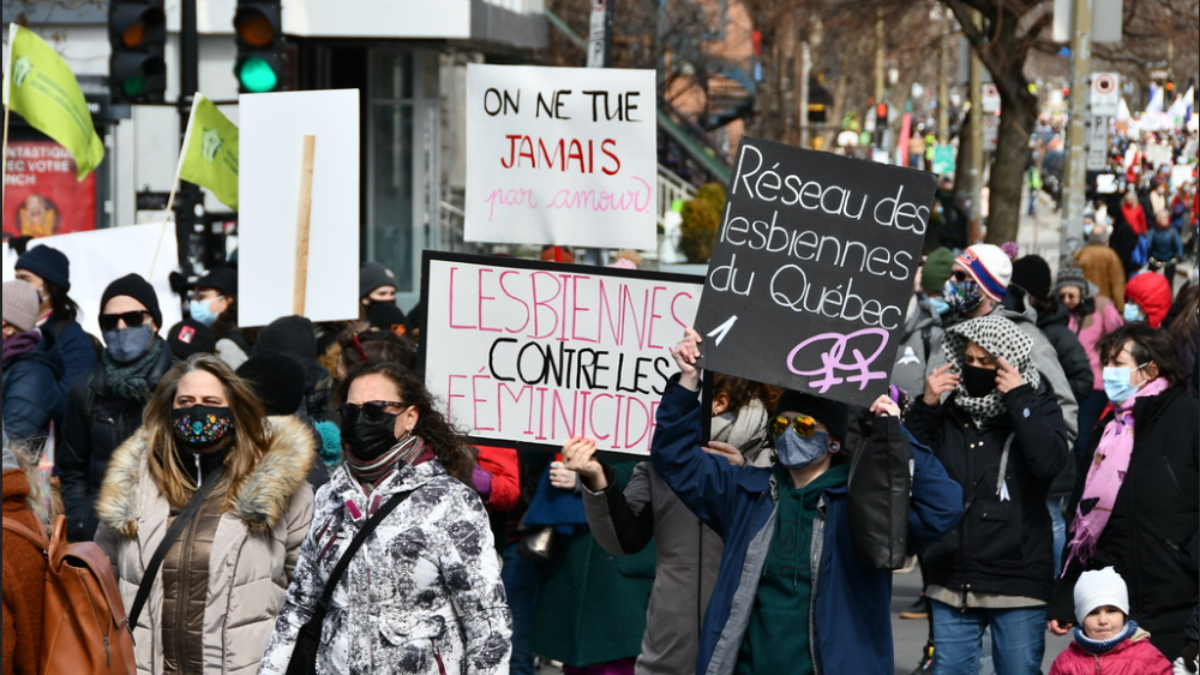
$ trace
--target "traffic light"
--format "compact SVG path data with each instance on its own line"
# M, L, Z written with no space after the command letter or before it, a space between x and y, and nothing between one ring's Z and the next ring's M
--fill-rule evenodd
M238 0L234 21L238 52L234 70L242 92L257 93L276 91L281 87L284 61L281 15L281 3L277 0Z
M164 57L166 37L166 20L163 0L111 0L109 7L109 36L111 48L110 67L110 84L113 101L121 103L163 103L166 86L166 67Z
M886 103L878 103L875 108L875 112L877 124L882 125L887 125L888 121L888 107Z

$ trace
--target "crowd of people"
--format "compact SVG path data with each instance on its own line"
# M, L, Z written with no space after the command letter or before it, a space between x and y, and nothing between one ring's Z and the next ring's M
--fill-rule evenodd
M1200 512L1199 284L1136 267L1116 242L1134 214L1089 212L1091 239L1055 276L1046 260L988 244L953 246L964 232L932 241L910 300L889 390L867 409L698 368L702 337L689 328L672 352L679 371L665 385L648 460L610 461L595 438L563 438L560 456L473 444L448 422L419 370L421 311L406 315L395 305L396 277L373 261L361 268L359 320L315 324L302 316L284 316L264 327L238 326L236 270L218 267L197 279L185 297L163 298L137 273L114 279L103 292L96 324L85 330L70 294L70 260L50 246L24 251L3 291L4 517L47 532L61 512L70 541L95 542L108 558L131 628L138 673L292 673L301 662L317 673L535 673L539 661L559 661L568 675L810 673L894 673L890 609L893 567L868 550L883 526L860 507L868 497L850 479L858 458L877 453L906 458L908 494L892 537L906 555L918 557L925 591L912 613L930 621L927 667L940 675L974 675L987 657L1000 675L1040 673L1048 632L1075 638L1051 672L1081 673L1111 662L1145 673L1196 672ZM36 596L47 562L34 545L5 529L4 552L4 673L37 673L43 620ZM164 302L179 302L188 318L164 327ZM615 264L636 268L635 255Z

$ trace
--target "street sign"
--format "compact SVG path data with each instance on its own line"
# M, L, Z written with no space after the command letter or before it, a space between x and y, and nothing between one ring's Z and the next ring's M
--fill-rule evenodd
M1117 73L1108 72L1092 73L1091 84L1090 105L1092 115L1101 116L1113 116L1117 114L1120 100L1120 79Z
M1088 146L1086 167L1088 171L1099 171L1107 168L1109 143L1108 136L1109 120L1107 116L1092 115L1088 120L1088 133L1087 140Z
M985 114L993 114L1000 110L1001 106L1001 100L998 88L994 83L986 83L982 85L982 109Z
M950 145L939 145L934 148L933 159L932 172L940 176L954 174L956 167L956 159L957 147Z
M998 132L1001 118L993 114L986 114L982 116L983 124L984 150L989 151L995 151L998 146Z

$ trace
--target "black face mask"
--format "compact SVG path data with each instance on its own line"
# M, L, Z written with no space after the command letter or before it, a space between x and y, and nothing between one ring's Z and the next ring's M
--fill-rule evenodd
M371 461L378 458L396 445L398 439L393 435L398 415L384 412L379 420L371 420L360 414L352 423L342 423L342 437L347 441L350 453L357 459L361 461Z
M996 389L997 370L970 366L962 366L962 383L968 395L974 398L981 398L989 394Z

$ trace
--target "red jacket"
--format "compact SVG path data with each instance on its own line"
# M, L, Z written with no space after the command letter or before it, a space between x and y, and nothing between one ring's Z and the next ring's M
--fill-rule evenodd
M520 481L517 451L515 449L486 446L475 446L479 452L477 459L478 466L491 474L491 494L485 502L485 506L498 511L506 511L512 509L517 503L520 497Z
M3 537L3 674L34 675L38 674L43 628L43 580L46 570L46 563L41 550L22 537L5 531ZM42 526L27 504L31 489L26 476L20 469L11 469L3 473L3 519L11 519L35 531L42 530Z
M1145 212L1141 205L1136 203L1132 205L1121 205L1121 211L1126 221L1137 236L1145 235L1149 229Z
M1149 634L1139 628L1130 638L1120 643L1109 652L1098 655L1087 652L1074 641L1056 658L1048 675L1173 675L1173 667L1169 660L1149 642Z

